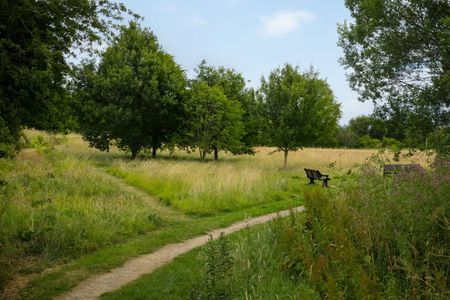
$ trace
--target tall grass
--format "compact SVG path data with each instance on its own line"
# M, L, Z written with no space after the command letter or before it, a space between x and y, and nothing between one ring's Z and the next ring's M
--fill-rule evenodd
M150 231L160 226L164 217L156 215L149 207L147 201L120 189L114 182L103 176L88 162L70 157L63 153L49 150L51 142L42 137L38 150L28 150L21 152L15 160L0 160L0 173L2 181L0 189L0 283L7 279L7 275L24 267L29 268L45 266L45 261L70 259L101 248ZM31 258L36 264L30 263Z
M231 211L263 203L290 197L297 198L301 197L305 181L303 168L315 168L330 174L333 182L349 178L348 174L355 170L370 157L379 153L374 150L348 150L308 149L291 153L288 171L281 170L282 154L273 152L274 148L257 148L256 156L245 156L237 157L221 152L221 161L205 163L198 161L196 155L177 152L172 155L161 153L162 159L133 161L120 159L110 162L109 172L123 178L129 183L144 189L164 202L186 213L202 214L206 215L224 211ZM402 160L406 162L419 162L426 166L426 156L417 154ZM386 152L385 157L390 155Z
M117 162L114 167L110 167L110 172L125 179L128 183L142 188L166 203L186 213L211 214L223 211L231 211L271 201L282 200L284 195L288 194L294 197L298 197L300 182L287 176L277 176L276 172L266 172L253 166L249 166L229 163L211 163L207 164L195 161L187 161L177 162L162 160L134 162Z
M393 178L383 178L376 169L365 168L357 183L346 187L346 191L336 198L318 189L306 191L306 215L293 215L285 220L278 220L267 226L242 234L234 246L234 271L230 278L234 283L231 299L368 299L448 299L450 295L450 203L447 198L450 193L450 161L431 170L400 174Z

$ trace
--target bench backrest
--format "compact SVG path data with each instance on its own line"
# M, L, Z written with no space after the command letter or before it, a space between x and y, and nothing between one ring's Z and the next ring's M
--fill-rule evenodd
M423 168L419 165L421 164L385 164L383 170L383 174L393 174L401 172L408 172L420 170Z
M321 174L318 170L306 169L306 168L304 169L308 178L320 179L322 175Z

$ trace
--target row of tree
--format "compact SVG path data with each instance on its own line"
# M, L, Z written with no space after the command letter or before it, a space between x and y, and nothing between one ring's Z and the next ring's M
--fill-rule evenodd
M0 157L13 155L18 150L21 128L28 127L53 131L80 130L93 146L107 151L112 142L136 155L142 149L151 148L154 152L163 146L201 149L202 156L224 150L236 153L251 153L254 144L274 145L286 153L303 145L328 145L331 141L339 109L326 83L312 70L302 73L297 68L287 65L272 72L257 91L246 88L242 75L231 69L215 68L202 63L198 68L196 79L187 80L183 71L159 45L152 33L135 25L120 27L124 14L140 19L122 4L107 0L58 1L54 0L7 0L0 3ZM345 4L351 13L353 21L339 25L340 44L345 54L340 62L350 70L349 83L359 93L361 101L371 100L376 104L373 118L383 123L384 137L407 141L409 146L430 145L443 152L450 153L450 2L443 0L391 1L382 0L346 0ZM368 134L360 135L361 128L353 130L351 124L346 128L339 128L337 144L352 147L356 144L338 138L356 136L360 137L380 138L377 124L372 124ZM97 63L87 62L81 67L71 62L81 52L98 58ZM100 57L95 49L102 41L111 45Z
M144 149L151 149L153 157L161 147L181 147L190 151L197 149L202 160L212 153L217 160L219 151L228 151L235 154L253 153L253 147L259 143L274 146L285 153L285 166L288 152L309 145L325 145L333 143L340 114L340 107L327 83L312 68L305 73L288 64L271 72L267 79L263 79L259 91L246 87L244 76L232 69L208 66L205 60L197 66L195 79L187 80L184 72L174 59L161 48L152 32L132 22L127 26L122 27L120 33L101 56L98 63L94 60L84 63L77 73L72 92L77 102L77 115L79 122L79 130L91 145L101 150L109 150L110 145L116 145L121 149L131 152L133 159Z

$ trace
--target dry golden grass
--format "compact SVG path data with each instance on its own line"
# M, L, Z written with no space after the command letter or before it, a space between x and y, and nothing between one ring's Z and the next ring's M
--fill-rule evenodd
M178 150L171 154L166 151L158 153L159 157L166 158L170 165L166 172L171 175L181 174L197 176L201 176L201 173L223 177L225 182L227 177L237 177L233 172L237 169L242 172L243 177L248 177L259 176L262 171L266 172L272 170L276 172L280 171L283 163L283 153L279 152L275 152L276 148L266 147L256 147L256 154L252 156L247 155L241 156L235 156L229 153L220 152L220 157L219 164L215 163L211 164L198 162L198 153L195 152L188 154L184 151ZM304 168L329 169L330 164L334 164L333 170L347 170L365 162L372 156L380 152L376 149L343 149L321 148L306 148L288 154L288 171L294 171L299 168L302 173ZM126 158L130 155L125 154L114 147L111 148L109 153L99 151L95 149L88 147L87 143L77 134L66 134L67 142L59 146L61 150L71 152L75 154L89 156L93 158L103 157L116 158ZM406 157L402 155L399 162L392 163L417 163L427 168L432 157L428 156L423 152L416 152L414 155ZM149 167L155 168L166 167L168 165L158 165L152 166L151 160L144 160L144 164L149 162ZM383 157L392 161L394 155L390 152L386 152ZM198 174L192 174L188 172L189 167L193 167ZM37 135L43 132L32 130L26 131ZM192 164L183 165L184 162L196 162ZM159 174L165 173L165 170L158 170ZM163 162L156 160L157 164ZM406 154L406 150L401 153Z
M347 178L348 170L357 171L358 166L365 162L371 157L377 155L385 159L392 159L394 154L387 152L381 155L378 150L364 149L337 149L309 148L289 153L287 170L283 170L283 153L275 151L275 148L263 147L257 147L255 155L235 156L229 153L220 152L220 160L216 162L212 161L204 162L199 161L197 152L187 153L178 149L172 154L167 151L158 153L158 159L152 159L145 155L134 161L130 160L130 155L119 151L114 147L107 153L93 149L77 134L70 134L64 137L46 136L46 140L64 141L55 147L60 151L72 157L87 159L96 164L100 164L108 168L112 172L123 177L130 183L146 190L153 195L185 212L191 212L210 213L223 210L233 210L263 202L270 201L277 197L295 197L291 191L301 189L300 185L307 181L303 168L319 169L323 173L330 174L332 178L332 185L338 183L339 178ZM419 163L424 166L428 166L427 157L424 153L418 153L412 156L406 157L401 156L399 163ZM42 132L28 131L29 136L36 138Z
M283 161L283 154L279 152L274 152L275 148L258 147L254 156L234 156L228 153L220 153L220 161L200 162L196 153L188 154L179 150L172 154L165 152L159 153L159 159L142 159L135 161L120 159L116 159L111 163L127 178L128 182L135 184L161 199L185 212L193 212L208 213L224 210L234 210L241 207L250 206L282 197L300 197L302 187L307 181L303 168L309 168L318 169L331 176L335 185L340 178L344 178L350 169L354 172L372 156L376 155L391 159L394 156L390 153L379 154L377 150L334 149L307 148L289 154L287 171L282 169ZM408 158L402 157L399 163L419 163L426 167L428 157L421 152Z
M371 157L378 154L380 150L372 149L341 149L319 148L305 148L294 152L290 152L288 156L288 169L291 170L307 168L318 169L332 169L332 172L346 171L366 162ZM279 152L272 153L276 148L259 147L255 156L258 164L274 167L281 167L283 160L283 154ZM429 162L429 157L422 152L419 152L409 157L405 157L401 156L399 163L418 163L424 166L428 166ZM387 152L381 156L392 161L393 157L393 153ZM404 155L408 151L403 151Z

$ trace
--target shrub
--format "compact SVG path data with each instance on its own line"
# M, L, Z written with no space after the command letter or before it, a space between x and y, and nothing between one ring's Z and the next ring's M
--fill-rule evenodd
M0 160L1 158L10 157L14 157L17 151L19 150L20 146L20 135L18 132L12 131L11 130L7 125L6 121L0 116Z
M382 143L379 139L373 138L372 138L368 135L364 135L359 138L359 144L364 148L381 148L382 144Z
M231 276L231 272L233 264L233 258L230 251L229 241L221 234L217 241L213 241L211 235L207 245L203 249L204 272L200 283L196 285L191 289L190 298L193 299L229 299L232 291Z
M446 127L441 129L437 129L430 134L428 138L429 146L434 149L441 157L448 157L450 154L450 127Z

